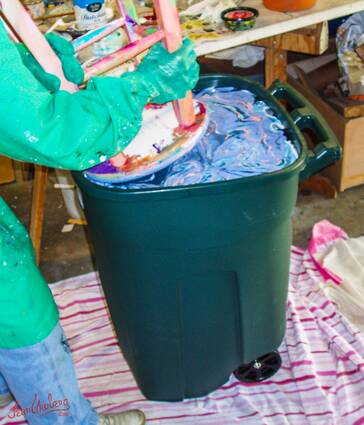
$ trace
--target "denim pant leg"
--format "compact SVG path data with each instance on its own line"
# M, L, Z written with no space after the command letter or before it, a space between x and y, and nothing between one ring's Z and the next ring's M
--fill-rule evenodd
M0 372L4 377L20 408L15 408L9 413L10 417L19 417L23 414L30 425L98 425L98 415L89 402L84 398L79 389L71 354L61 326L58 324L46 339L32 346L15 349L0 349Z
M3 395L8 394L10 391L6 381L5 380L5 379L0 372L0 396Z

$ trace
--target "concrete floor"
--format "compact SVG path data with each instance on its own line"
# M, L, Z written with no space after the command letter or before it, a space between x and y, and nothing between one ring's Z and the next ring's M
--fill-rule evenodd
M68 217L60 191L54 188L52 179L49 184L47 197L45 226L42 250L42 257L41 268L47 280L53 282L95 270L91 247L87 235L87 226L75 226L71 233L62 233L63 226L67 223ZM336 200L329 200L315 194L305 195L300 194L293 216L294 238L294 244L305 248L310 235L313 224L323 219L327 219L341 227L353 238L364 234L364 216L362 208L364 207L364 186L344 191ZM11 206L24 225L28 225L29 219L31 195L31 182L5 185L0 186L0 194Z

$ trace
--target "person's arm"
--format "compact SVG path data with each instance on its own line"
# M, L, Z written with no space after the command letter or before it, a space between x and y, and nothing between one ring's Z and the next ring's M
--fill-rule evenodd
M16 48L9 39L0 22L0 153L15 159L64 169L81 170L91 167L122 151L135 137L140 128L143 108L150 101L165 102L184 95L198 80L198 67L194 60L195 56L189 43L185 43L183 54L170 55L160 46L155 46L136 72L124 74L121 78L103 77L95 78L89 82L87 89L73 94L61 91L50 94L24 65Z

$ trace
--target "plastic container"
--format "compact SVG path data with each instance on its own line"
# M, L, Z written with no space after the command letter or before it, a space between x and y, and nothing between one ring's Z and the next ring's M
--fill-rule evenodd
M263 5L269 9L284 12L292 12L305 10L311 8L316 5L316 0L263 0Z
M235 7L233 8L225 9L221 14L221 18L228 29L235 31L243 31L254 27L256 20L259 15L259 11L253 8L245 7Z
M299 180L306 177L337 160L340 155L340 148L335 136L313 108L308 107L302 96L288 86L277 83L267 91L259 84L235 76L209 75L201 78L198 88L231 86L250 90L269 105L286 126L288 135L300 152L298 160L286 169L264 175L196 186L124 191L96 185L85 179L81 173L75 173L75 178L81 189L98 268L115 328L125 357L143 394L149 399L175 401L186 398L203 396L222 385L238 367L278 348L284 336L291 238L291 214L296 201ZM310 152L298 127L311 127L323 142ZM294 108L290 116L278 102L278 98L287 99Z
M73 0L74 7L77 25L77 30L88 31L93 30L107 23L107 16L106 9L105 0Z

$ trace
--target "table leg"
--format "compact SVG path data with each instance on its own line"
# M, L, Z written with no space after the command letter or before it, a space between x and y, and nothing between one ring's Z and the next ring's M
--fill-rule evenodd
M278 79L283 82L287 82L287 51L283 50L279 48L275 47L275 42L273 38L271 46L266 48L265 55L265 84L267 88L270 87L273 82Z
M32 200L31 216L30 227L30 234L33 244L35 252L37 264L39 264L40 260L40 255L41 241L43 228L44 214L46 195L47 184L48 168L46 167L36 165L34 178Z

